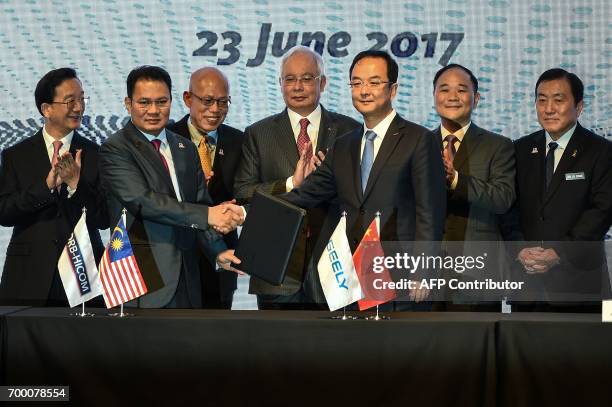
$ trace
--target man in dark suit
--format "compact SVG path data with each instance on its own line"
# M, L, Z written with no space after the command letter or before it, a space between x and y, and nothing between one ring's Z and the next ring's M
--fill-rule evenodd
M443 164L438 145L425 128L401 118L391 106L397 92L398 65L386 51L363 51L355 57L350 69L350 82L353 104L363 117L365 125L337 139L320 166L310 174L306 161L301 157L298 167L308 177L283 198L301 207L313 207L323 202L338 201L340 210L347 212L347 233L352 250L356 247L376 213L380 211L380 241L441 241L443 232L446 196ZM427 296L426 290L413 290L410 294L411 299L421 301ZM314 256L319 256L328 240L326 240L317 245ZM329 214L329 221L334 227L338 219L338 214Z
M153 66L142 66L131 71L127 79L127 94L125 104L132 120L103 144L100 150L100 175L106 191L112 223L116 222L123 208L127 209L127 224L134 253L141 269L156 268L161 274L165 286L138 299L138 307L198 308L202 305L197 243L207 254L210 260L229 270L229 261L240 261L233 256L233 250L226 250L223 240L211 227L226 233L234 229L243 220L242 209L232 204L213 206L205 182L195 145L165 129L169 118L171 101L171 80L169 74L161 68Z
M207 180L208 191L215 205L232 200L234 196L233 190L234 176L240 160L244 135L242 131L223 124L231 102L229 81L221 71L213 67L206 67L195 71L191 76L188 91L183 92L183 100L190 112L180 120L168 126L168 129L183 137L191 140L197 146L201 164ZM231 309L234 291L237 287L237 273L225 270L217 271L202 254L199 262L202 284L203 308L212 308ZM227 247L232 249L236 247L238 237L235 230L223 236Z
M284 57L281 63L281 74L279 80L284 100L287 108L282 112L266 118L248 127L245 131L245 141L243 147L243 155L235 180L235 194L239 201L249 201L256 189L274 194L282 194L294 188L296 166L301 155L316 161L332 144L337 137L358 127L358 123L349 117L328 111L320 105L320 95L325 90L326 80L321 56L307 47L299 46L291 49ZM316 271L311 260L312 247L321 229L325 213L329 211L337 212L337 208L326 202L308 211L308 228L298 240L285 280L281 286L274 286L251 276L249 292L257 295L259 309L298 308L316 308L316 303L325 303Z
M498 218L509 210L515 200L515 162L513 145L510 139L478 127L471 119L472 113L478 104L480 97L477 79L469 69L457 64L449 64L438 71L433 80L435 108L441 120L441 125L432 133L442 152L446 175L447 197L447 209L444 236L446 251L448 255L466 255L475 251L474 255L479 255L483 252L499 253L497 245L489 242L503 241ZM481 280L485 277L498 277L499 263L491 262L486 270L478 270L477 279ZM488 304L485 308L474 305L449 304L448 307L459 310L472 309L497 309L498 305ZM459 277L474 278L468 272ZM456 278L460 275L453 273L447 277ZM472 302L477 298L470 294ZM467 242L480 242L472 244Z
M99 262L104 248L98 230L108 228L108 217L103 196L100 190L98 171L98 145L85 139L76 132L81 123L87 99L75 71L70 68L60 68L47 73L38 83L35 92L35 99L38 110L44 118L44 127L34 135L3 151L0 172L0 223L4 226L13 226L13 233L8 247L0 288L0 298L3 303L10 304L66 306L68 304L57 267L57 262L66 243L81 215L83 206L87 209L87 226L94 253Z
M583 109L583 83L575 74L556 68L544 72L539 78L535 86L536 108L538 120L543 129L517 140L515 146L517 165L517 205L510 230L512 239L527 241L517 255L524 272L522 278L543 290L530 299L567 302L577 300L595 300L610 293L603 239L612 222L612 143L582 127L577 120ZM600 304L595 304L594 310L600 310Z

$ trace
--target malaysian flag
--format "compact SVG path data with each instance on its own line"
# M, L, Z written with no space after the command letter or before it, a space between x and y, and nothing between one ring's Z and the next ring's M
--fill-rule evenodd
M133 253L126 228L125 212L123 213L117 225L114 229L107 247L102 258L99 268L100 277L103 289L103 298L108 309L139 297L147 293L148 290Z

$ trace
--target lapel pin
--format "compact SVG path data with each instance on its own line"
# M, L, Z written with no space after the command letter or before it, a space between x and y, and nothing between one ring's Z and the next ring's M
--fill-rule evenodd
M185 147L181 141L180 143L179 141L178 146L180 149L184 149Z
M224 156L224 152L223 149L219 149L218 153L220 156Z
M537 147L533 147L532 152L531 150L531 154L537 154L538 152L538 151Z
M572 158L576 158L577 154L577 150L573 150L572 154Z

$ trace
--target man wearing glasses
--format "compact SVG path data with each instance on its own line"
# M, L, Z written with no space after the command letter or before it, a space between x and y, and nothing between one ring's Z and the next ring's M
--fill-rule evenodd
M13 227L13 232L7 251L0 289L0 297L4 304L64 306L68 305L57 267L57 262L66 243L81 215L83 206L87 209L87 225L96 260L100 260L104 248L98 230L108 228L108 217L98 175L98 146L75 132L80 127L87 100L75 70L71 68L60 68L48 72L38 83L34 92L37 109L44 118L44 125L36 134L3 151L0 172L0 225Z
M298 46L291 49L282 59L279 82L286 107L282 112L268 117L248 127L245 131L243 155L235 180L235 193L238 200L248 201L256 189L274 194L281 194L292 190L303 178L303 171L297 167L298 160L307 161L312 168L320 163L328 147L332 146L334 139L360 126L356 121L346 116L330 112L321 106L319 98L327 85L321 56L307 47ZM298 240L285 280L281 286L274 286L256 278L251 277L249 292L258 296L258 305L260 309L316 308L316 303L324 303L317 272L311 261L312 248L320 232L326 211L338 211L325 203L308 212L308 230Z
M116 223L124 207L127 211L127 224L134 253L141 270L158 269L166 286L138 299L138 306L148 308L198 308L202 306L200 275L198 267L198 247L205 252L210 260L227 270L231 261L240 263L231 250L227 250L221 237L213 229L227 233L243 222L243 209L233 204L213 206L207 190L197 150L194 144L165 129L170 115L171 95L171 80L167 71L155 66L141 66L131 71L127 79L127 95L125 105L131 117L130 121L103 144L100 150L100 175L106 191L112 223Z
M386 51L362 51L354 57L349 73L352 101L355 108L363 117L364 124L349 134L336 140L322 164L296 188L283 197L290 202L305 208L317 206L324 202L337 201L341 210L347 212L347 234L353 251L372 221L380 211L380 240L409 242L416 241L440 241L443 234L446 204L445 178L441 155L436 143L425 128L401 118L391 105L398 91L398 65ZM427 290L413 290L409 293L410 299L418 301L425 300ZM419 308L408 305L393 304L395 310ZM301 160L297 168L303 167L305 175L309 173L307 162ZM330 213L331 221L335 224L339 216ZM323 247L317 247L316 253L322 251ZM373 288L363 288L372 292Z
M192 73L188 91L183 92L183 100L189 111L182 119L168 126L169 130L194 142L197 148L202 169L206 177L208 191L215 205L232 200L234 196L233 189L234 177L241 155L241 151L244 135L242 131L224 124L231 102L229 81L221 71L213 67L204 67ZM237 287L237 274L230 271L216 271L202 254L199 263L202 286L203 308L231 309L233 294ZM235 230L223 236L228 248L235 248L238 236Z

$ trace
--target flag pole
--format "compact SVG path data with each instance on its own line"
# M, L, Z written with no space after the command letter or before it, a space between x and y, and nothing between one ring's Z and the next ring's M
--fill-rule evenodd
M383 320L387 320L391 319L390 317L382 315L379 314L379 304L376 304L376 313L374 316L370 316L365 318L367 320L379 321ZM380 228L380 220L381 212L377 211L375 215L376 219L376 226L378 231L379 237L380 238L381 231Z
M345 321L347 320L351 320L358 319L358 317L352 316L348 316L346 313L346 306L343 306L343 311L342 315L335 315L330 318L332 319ZM342 218L346 218L348 212L344 211L340 214Z

